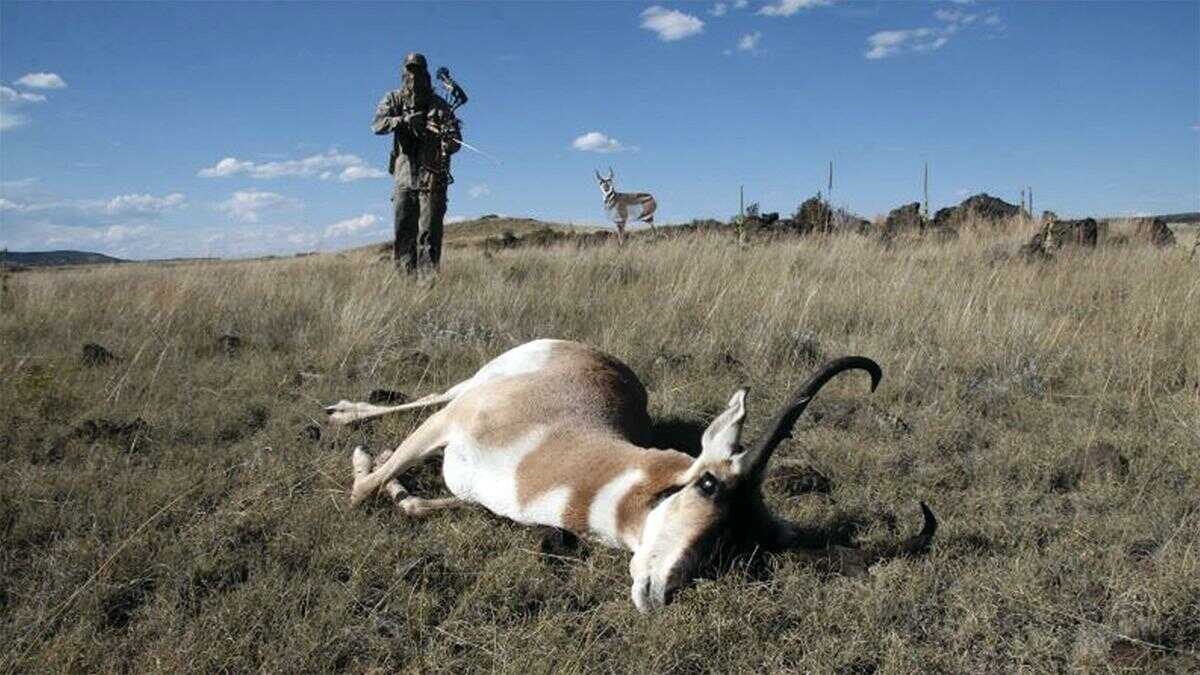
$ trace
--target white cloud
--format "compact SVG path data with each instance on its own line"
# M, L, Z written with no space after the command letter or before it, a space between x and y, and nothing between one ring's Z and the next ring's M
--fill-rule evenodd
M576 138L572 143L572 148L579 151L603 153L610 153L636 149L624 145L616 139L612 138L601 132L597 131L590 131Z
M30 177L22 179L0 181L0 191L23 191L33 186L38 182L38 178L34 177Z
M259 221L261 211L275 211L302 208L302 203L297 200L276 193L251 190L234 192L230 199L217 205L218 210L224 211L239 220L250 223L255 223Z
M102 252L122 258L135 259L200 256L248 257L270 254L284 254L316 248L322 241L337 242L348 240L322 239L322 229L297 223L256 223L249 226L222 218L218 225L192 221L183 226L173 226L153 220L115 220L100 210L83 215L76 209L74 221L61 219L71 214L53 208L48 210L30 209L28 204L17 204L26 211L12 214L8 209L13 204L0 201L0 207L4 208L4 225L0 227L0 245L17 250L40 250L70 248ZM377 235L382 240L388 233L381 230L373 232L368 229L354 233L359 240ZM112 200L92 200L89 204L102 205Z
M21 92L6 86L0 85L0 103L38 103L46 101L45 95L29 92Z
M130 225L114 225L103 230L100 236L107 242L119 242L147 234L152 229L147 225L128 226Z
M133 215L140 214L145 215L160 214L179 209L184 207L186 203L185 195L181 193L172 193L162 197L156 197L149 194L133 194L117 196L103 204L103 211L110 215Z
M889 57L907 51L929 51L938 49L946 44L948 38L931 28L924 27L915 29L878 31L867 38L869 48L865 55L867 59L875 60Z
M46 97L41 94L29 92L23 92L7 86L0 85L0 131L9 130L27 124L29 120L28 116L13 110L24 105L46 102Z
M789 17L804 9L830 5L833 0L777 0L777 2L763 6L758 12L758 14L768 16L774 16Z
M152 232L152 228L147 225L114 225L106 227L72 227L51 225L46 228L43 244L47 246L61 246L65 245L82 246L101 244L116 244L144 236Z
M736 9L743 9L748 6L748 0L735 0L732 6Z
M350 182L362 179L369 179L386 177L388 173L382 170L364 165L349 166L342 170L338 177L338 182ZM322 175L322 179L328 179L328 173Z
M374 225L379 222L379 218L372 214L362 214L361 216L340 221L330 226L325 229L324 236L328 238L340 237L353 235Z
M968 25L974 22L978 18L978 14L972 14L956 9L939 9L935 11L934 16L939 20L951 24L961 24Z
M473 186L468 190L468 194L471 198L475 199L487 196L491 194L490 186L486 184L478 184Z
M675 41L699 34L703 31L704 22L696 16L684 13L677 10L670 10L656 5L648 8L641 13L642 19L641 28L651 31L657 34L660 40L666 42Z
M198 172L198 176L203 177L226 177L247 171L255 165L250 162L244 162L232 157L226 157L211 167L202 169Z
M886 58L908 52L929 52L939 49L949 42L950 38L974 26L977 31L980 25L990 26L995 35L1004 29L1003 22L994 14L971 13L957 8L941 8L934 11L934 17L942 24L935 27L924 27L900 30L888 30L876 32L867 38L868 48L864 55L867 59L874 60Z
M466 216L456 215L447 216L443 221L448 224L452 224L465 222L471 219Z
M186 196L182 193L172 193L161 197L145 194L134 194L120 195L110 199L64 200L33 202L18 202L0 198L0 210L29 214L37 214L55 221L73 223L79 222L94 223L98 220L111 222L119 218L145 219L159 216L186 207Z
M718 2L708 12L711 16L718 17L724 16L728 10L728 6L723 2Z
M0 131L6 131L24 125L28 123L28 117L24 115L5 110L0 107Z
M279 255L303 251L311 251L317 248L322 239L321 232L289 224L280 224L232 228L227 226L191 231L173 241L168 242L154 252L161 256L164 250L180 251L182 255L195 255L199 252L209 255L244 258L266 255Z
M740 37L737 44L737 49L741 51L752 51L756 49L762 36L761 32L757 31L745 34Z
M369 178L378 178L386 176L386 172L366 165L363 159L355 155L333 150L299 159L257 163L232 157L223 158L213 166L201 169L196 175L207 178L228 177L238 175L245 175L258 179L270 179L282 177L303 177L329 180L336 177L339 182L346 182Z
M67 87L66 82L58 75L54 73L40 72L27 74L16 81L16 83L30 88L47 89L58 89Z

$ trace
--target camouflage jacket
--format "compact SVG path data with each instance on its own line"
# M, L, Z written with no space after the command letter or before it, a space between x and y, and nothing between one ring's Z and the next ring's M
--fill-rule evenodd
M412 108L404 103L400 90L393 90L384 96L377 107L372 124L372 131L378 135L392 134L393 141L388 170L395 178L397 189L444 190L453 180L450 174L450 156L460 148L456 140L461 140L461 132L457 118L443 99L435 95L426 116L430 126L415 133L404 117L412 112ZM436 127L442 133L438 133L429 127Z

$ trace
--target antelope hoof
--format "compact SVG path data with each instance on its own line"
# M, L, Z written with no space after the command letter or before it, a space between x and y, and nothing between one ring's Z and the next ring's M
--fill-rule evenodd
M327 416L327 421L333 424L341 425L345 425L360 419L361 415L364 411L364 404L351 402L346 400L342 400L337 403L323 408Z
M371 456L359 446L354 449L351 459L354 481L351 493L351 507L358 506L370 493L366 483L366 478L370 472L373 460Z
M425 503L424 499L417 497L409 496L399 501L398 505L405 515L411 517L421 517L426 515L431 510Z
M392 479L385 484L384 488L390 498L395 502L405 498L409 493L398 480Z

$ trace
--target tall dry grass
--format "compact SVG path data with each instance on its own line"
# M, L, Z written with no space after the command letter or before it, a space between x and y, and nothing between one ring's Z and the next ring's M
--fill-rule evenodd
M1130 246L1064 254L1051 263L1027 264L1014 254L1026 231L970 228L952 243L898 240L887 246L858 236L737 243L724 234L637 242L633 246L453 253L436 285L415 285L362 254L261 262L59 270L15 275L0 323L0 537L0 640L5 670L271 670L537 671L578 670L949 672L1131 668L1189 670L1200 665L1200 276L1182 251ZM944 523L930 556L878 565L866 578L828 576L787 555L698 584L654 616L637 616L627 597L627 555L589 544L570 560L539 553L539 534L473 510L409 521L383 504L352 512L347 505L350 446L394 446L420 419L401 416L364 429L314 432L321 404L386 387L417 395L443 389L512 345L545 336L582 340L619 356L644 378L658 419L703 424L738 386L751 385L751 433L792 385L823 359L857 352L882 363L886 379L870 399L853 377L829 386L779 460L768 493L786 517L852 529L863 543L915 527L917 499L929 500ZM83 342L103 343L121 360L91 368L78 361ZM441 491L436 465L404 479L419 494ZM225 333L242 337L243 349L231 355L216 342ZM814 469L833 483L828 494L808 492Z

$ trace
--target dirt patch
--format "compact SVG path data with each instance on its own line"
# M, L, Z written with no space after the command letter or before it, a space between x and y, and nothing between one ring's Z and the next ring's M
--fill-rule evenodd
M263 405L252 405L243 409L240 414L227 420L217 432L216 441L222 444L231 444L248 437L265 427L270 417L270 411Z
M103 598L100 609L101 613L100 625L103 629L119 631L125 629L131 622L136 611L150 600L157 586L156 580L152 578L142 578L116 587Z
M132 448L148 438L151 428L141 417L128 422L116 422L102 418L98 418L86 421L75 428L74 435L89 443L108 442L124 448Z
M1119 449L1110 443L1102 441L1078 451L1064 461L1063 465L1052 475L1052 488L1060 493L1074 490L1084 481L1091 477L1111 480L1124 478L1128 472L1128 459L1123 456Z
M105 347L96 343L85 343L82 348L81 361L85 366L94 367L107 365L115 362L119 359Z
M874 432L882 432L892 435L905 435L911 433L911 426L901 417L892 413L888 410L868 401L835 399L814 402L808 411L807 420L801 420L800 428L807 428L817 426L829 426L841 430L857 429Z
M397 405L406 403L410 400L408 396L401 392L384 389L375 389L370 391L367 398L369 403L375 405Z
M235 356L243 349L244 341L241 337L230 334L226 334L219 337L216 342L218 351L230 357Z
M768 480L769 489L778 489L790 496L797 496L805 494L820 494L827 495L832 492L832 481L825 475L810 465L783 465L770 472L770 476Z

